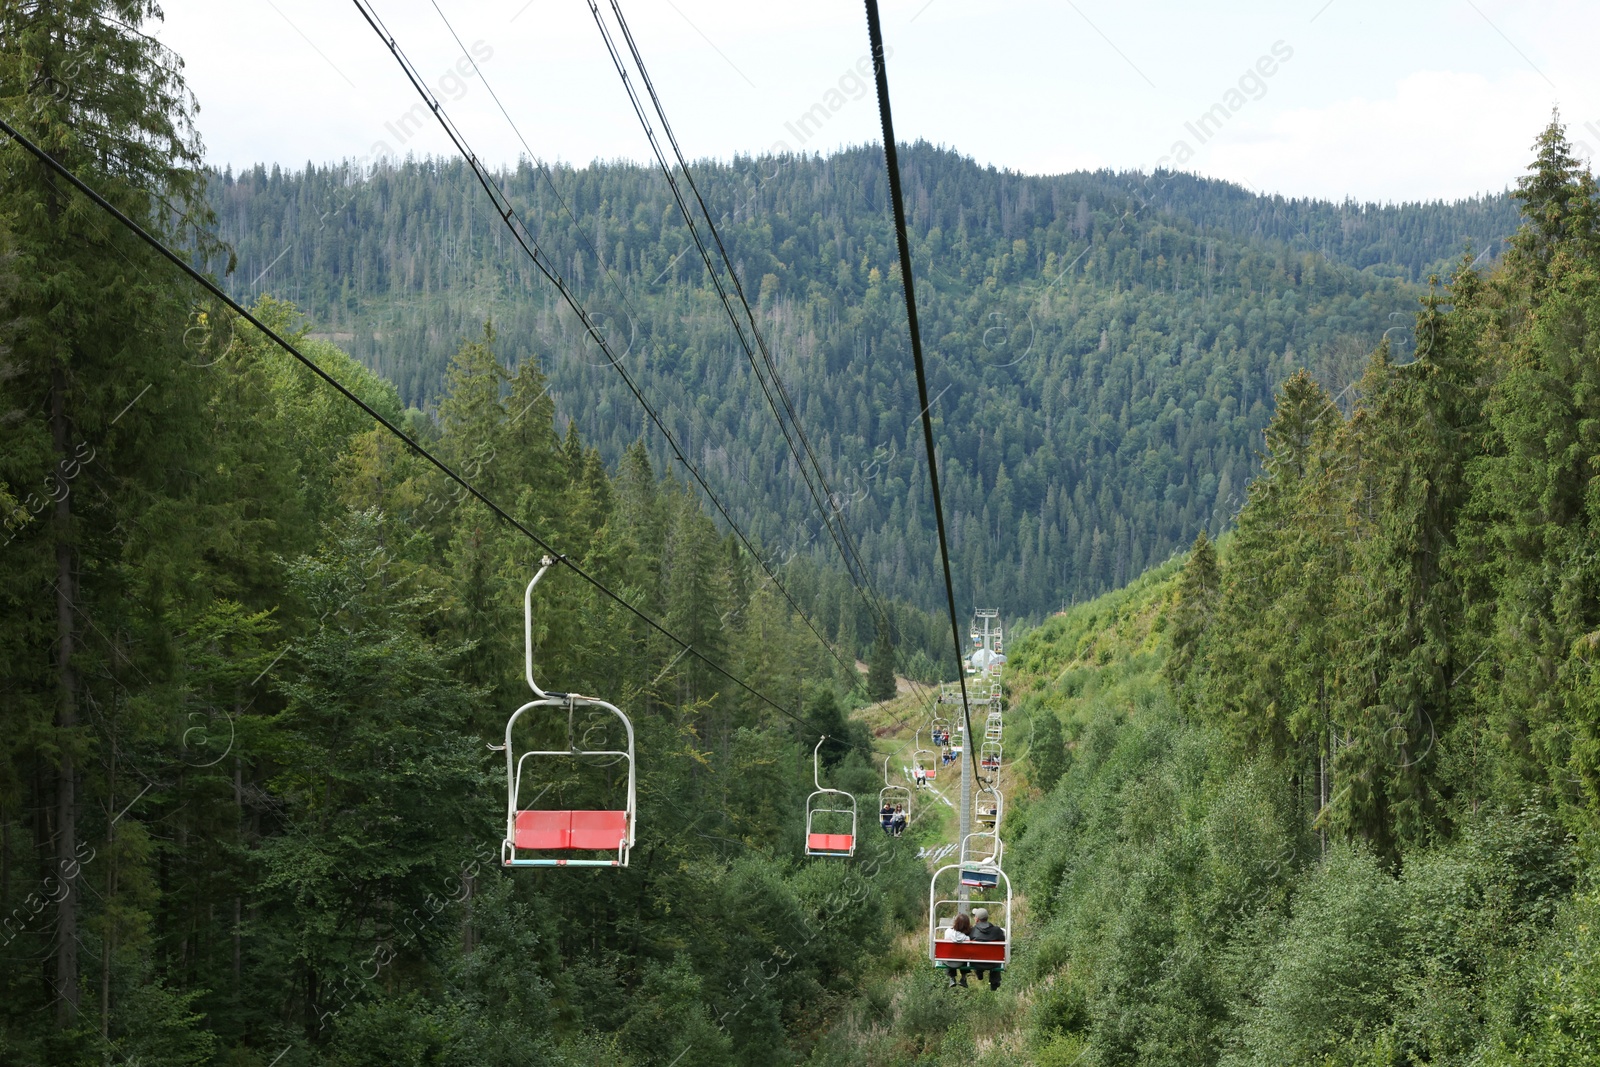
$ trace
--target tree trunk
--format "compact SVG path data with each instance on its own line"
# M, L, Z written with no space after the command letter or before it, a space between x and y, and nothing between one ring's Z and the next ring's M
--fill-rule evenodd
M75 874L77 854L75 745L77 682L73 661L75 638L75 567L70 492L57 477L59 497L54 511L56 556L58 728L61 734L61 754L58 771L56 809L56 873L61 883L58 905L55 957L55 987L58 996L57 1023L64 1027L73 1023L79 1010L78 969L78 900ZM50 392L52 445L58 460L58 474L70 460L70 423L66 414L66 374L59 365L52 370Z

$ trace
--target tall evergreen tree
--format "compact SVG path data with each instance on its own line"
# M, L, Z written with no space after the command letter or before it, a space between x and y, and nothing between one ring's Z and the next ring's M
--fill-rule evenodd
M880 631L874 642L866 683L867 696L870 700L882 702L891 699L896 695L895 666L895 649L886 629Z
M177 294L170 269L16 146L0 151L0 215L9 218L20 283L6 295L0 318L10 324L4 409L28 413L7 435L3 457L7 483L35 487L33 519L4 554L7 662L17 664L5 735L26 738L55 781L47 809L41 795L27 806L44 816L35 838L50 845L37 864L63 877L55 909L50 983L59 1027L80 1026L80 880L68 874L80 861L82 785L95 746L83 718L89 701L117 704L91 680L128 649L103 649L104 634L128 635L121 606L131 594L146 544L128 543L125 525L140 522L139 493L157 491L192 453L180 430L194 427L199 385L194 369L173 358L189 310ZM179 59L139 28L161 17L151 0L63 0L0 5L0 106L33 142L95 185L111 202L158 234L180 238L205 216L199 144ZM86 489L90 484L126 486L113 505ZM170 548L181 542L175 529L164 540Z
M1203 529L1197 535L1184 566L1174 599L1169 626L1170 651L1162 671L1176 692L1183 694L1198 653L1200 642L1215 612L1220 593L1221 575L1215 548Z

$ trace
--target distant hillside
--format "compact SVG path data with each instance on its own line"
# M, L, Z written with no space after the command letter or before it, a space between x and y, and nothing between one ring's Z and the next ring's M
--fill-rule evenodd
M1000 172L922 143L903 156L960 596L1031 617L1121 584L1238 510L1278 382L1303 365L1337 391L1386 332L1403 355L1422 277L1453 259L1468 241L1491 250L1516 224L1507 199L1386 207L1257 198L1233 185L1178 175L1079 174L1045 178ZM219 175L212 190L222 237L238 251L234 292L295 300L319 331L397 383L406 402L427 406L437 394L448 354L492 316L508 359L541 358L562 414L581 413L608 461L642 435L660 461L667 455L619 380L511 243L462 164L426 160L357 175L341 167ZM826 158L747 159L698 165L701 188L715 209L805 427L825 464L875 580L889 593L930 607L937 603L932 530L915 434L915 402L880 152L864 147ZM597 165L554 173L572 217L529 165L505 176L507 189L590 307L606 317L635 374L739 519L778 559L834 552L658 173L632 165ZM859 605L824 605L825 623L846 637L868 629Z

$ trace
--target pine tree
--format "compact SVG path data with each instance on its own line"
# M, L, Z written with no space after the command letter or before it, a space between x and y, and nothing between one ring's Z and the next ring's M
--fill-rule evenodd
M1027 751L1028 759L1032 769L1031 780L1042 792L1049 793L1066 772L1069 760L1060 720L1052 709L1041 706L1033 716L1033 734Z
M1221 574L1214 546L1203 529L1197 535L1183 568L1174 598L1169 628L1171 646L1162 671L1180 698L1185 691L1191 670L1197 658L1200 642L1215 613L1221 585Z
M181 437L198 426L198 384L194 370L173 356L188 310L175 294L172 270L14 145L0 152L0 217L9 218L19 281L0 308L11 348L1 408L31 413L21 425L7 429L4 448L5 481L37 487L38 519L4 553L6 660L17 665L7 709L6 736L31 736L55 777L51 797L34 796L25 807L51 812L37 839L52 844L48 867L64 870L78 862L80 803L85 787L92 742L80 713L88 699L115 706L110 694L90 695L102 654L79 627L92 622L101 634L119 630L116 618L147 546L123 545L112 527L139 519L136 512L91 504L90 482L139 486L158 498L168 470L182 469L192 451ZM0 105L26 135L155 233L177 237L203 217L201 155L178 59L140 28L161 14L150 0L65 0L0 7ZM52 977L56 1023L63 1029L80 1025L80 885L69 877L55 907Z
M1575 154L1557 113L1533 144L1536 154L1532 170L1517 182L1516 195L1521 201L1525 225L1512 241L1519 258L1530 268L1535 279L1549 263L1557 248L1564 245L1579 253L1593 252L1600 235L1600 205L1596 204L1597 186L1588 168Z
M895 653L893 644L886 630L880 630L874 644L866 682L867 695L870 700L880 702L892 699L897 693L895 677Z

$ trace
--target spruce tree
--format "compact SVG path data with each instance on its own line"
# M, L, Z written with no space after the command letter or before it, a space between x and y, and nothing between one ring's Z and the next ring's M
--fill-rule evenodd
M1047 707L1039 707L1033 717L1033 734L1027 753L1032 770L1031 780L1043 793L1049 793L1066 772L1069 761L1063 733L1059 719L1055 711Z
M99 634L114 632L142 554L179 549L183 539L174 527L162 546L128 541L125 531L139 510L121 511L87 486L121 485L116 503L151 502L167 492L167 471L182 470L193 450L183 436L198 427L199 372L175 357L188 312L168 266L17 146L0 148L0 216L10 220L17 281L0 306L10 348L1 409L28 413L20 425L7 428L3 449L4 481L38 487L36 516L3 555L7 661L15 664L4 735L34 737L35 753L50 768L51 796L32 796L24 808L51 814L35 835L51 852L37 857L41 869L75 870L80 854L79 806L86 786L100 793L99 783L85 779L95 746L81 714L87 700L118 707L109 694L91 694L95 664L107 656ZM181 61L140 28L161 15L152 0L62 0L52 3L0 4L0 107L23 133L148 229L176 239L205 217L200 145L192 125L194 106L181 78ZM80 1025L80 881L67 877L55 906L51 977L56 1023L63 1029Z
M880 702L892 699L897 693L895 674L895 652L893 644L886 630L880 630L874 644L866 682L867 695L870 700Z
M1215 548L1203 529L1197 535L1181 573L1171 612L1169 627L1171 647L1163 667L1163 673L1181 698L1187 685L1190 671L1197 657L1199 644L1215 612L1222 579Z

